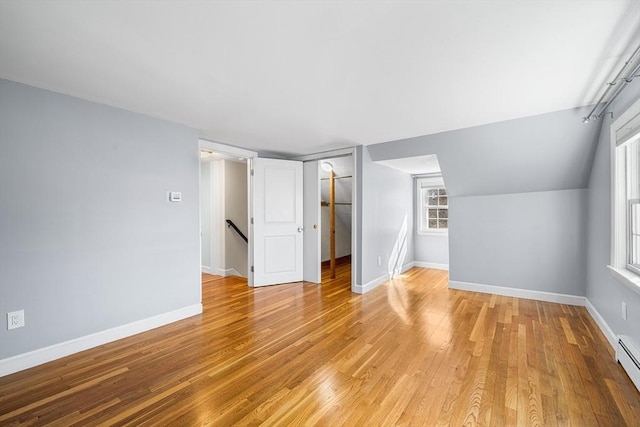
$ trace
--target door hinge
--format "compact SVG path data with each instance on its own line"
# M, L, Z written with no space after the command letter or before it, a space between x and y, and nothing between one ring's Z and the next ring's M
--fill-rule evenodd
M250 224L254 225L252 224L254 224L254 220L252 217L250 220Z
M254 176L254 169L251 169L250 171L250 175L253 176Z
M254 270L254 266L251 266L251 271L253 274Z

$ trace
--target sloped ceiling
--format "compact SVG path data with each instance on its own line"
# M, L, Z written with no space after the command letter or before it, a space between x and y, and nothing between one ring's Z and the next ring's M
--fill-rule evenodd
M605 80L636 46L640 32L640 4L637 0L471 1L309 1L71 1L36 1L6 0L0 1L0 77L165 119L199 129L203 138L251 149L298 155L363 144L367 145L447 131L576 107L594 103Z
M436 154L429 154L427 155L420 155L411 157L395 158L387 160L378 160L376 163L413 175L428 174L441 174L441 169Z
M585 188L588 183L602 120L584 125L580 119L589 113L589 109L584 107L463 129L385 143L370 145L366 147L373 161L407 158L428 155L437 155L447 190L451 197L517 193ZM640 79L636 79L627 90L637 91Z

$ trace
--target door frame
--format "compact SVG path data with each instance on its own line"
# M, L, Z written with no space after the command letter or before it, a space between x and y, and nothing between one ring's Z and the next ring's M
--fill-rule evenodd
M348 148L328 151L302 156L294 157L286 160L296 160L300 161L319 160L343 156L352 155L353 166L352 193L352 216L351 245L352 252L351 261L352 265L351 272L351 291L358 294L357 281L360 264L360 255L361 251L359 237L360 218L359 216L361 200L360 185L361 162L362 150L358 150L358 146ZM248 210L252 212L251 198L252 200L251 175L253 158L258 157L257 152L199 138L197 155L199 159L201 149L207 149L212 151L247 158ZM251 236L249 236L248 251L248 261L247 270L252 281L251 268L253 245ZM198 160L198 172L200 181L200 164ZM201 219L199 214L199 229L201 232ZM200 249L199 254L201 260L201 240L199 240ZM247 229L251 230L250 223L247 223ZM321 262L319 254L317 262ZM199 211L201 201L199 199ZM304 253L303 257L308 256Z
M320 174L320 162L316 160L303 161L303 207L304 211L303 216L304 238L303 244L304 249L303 256L303 280L315 284L321 284L321 266L314 255L316 253L321 257L321 234L322 230L321 207L317 200L321 197Z
M359 226L359 216L361 199L359 181L361 178L359 174L361 170L358 165L361 155L355 146L350 148L341 149L295 157L290 160L309 161L321 161L321 160L351 155L353 163L352 186L352 204L351 245L351 291L359 294L357 285L358 271L360 264L360 257ZM310 263L315 261L307 258L310 254L304 253L303 255L304 263ZM306 183L305 181L304 186L306 191L307 185L315 185L315 183ZM321 264L321 255L319 252L317 262Z
M198 143L198 159L200 158L200 150L205 149L217 153L238 157L242 157L247 159L247 197L248 209L250 209L251 195L250 172L252 159L258 156L257 152L236 147L199 138ZM212 233L211 238L211 247L215 247L218 254L224 249L224 243L222 238L220 238L221 233ZM200 260L202 256L202 219L200 215L202 201L199 197L199 227L201 239L199 239L200 251ZM247 250L247 267L248 275L250 276L251 257L252 249L252 242L250 238ZM198 161L198 170L199 178L198 185L200 185L201 175L201 162ZM247 217L247 230L250 230L250 219ZM218 241L213 240L217 235Z

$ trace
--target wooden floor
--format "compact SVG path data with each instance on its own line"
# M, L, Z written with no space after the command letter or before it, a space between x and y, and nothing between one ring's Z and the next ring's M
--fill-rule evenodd
M204 314L0 379L0 425L28 424L87 425L274 425L369 426L382 425L595 426L640 426L640 395L615 360L611 349L584 308L447 289L447 272L418 268L364 295L350 293L348 265L343 265L333 282L325 276L322 286L300 283L253 289L240 279L203 275Z

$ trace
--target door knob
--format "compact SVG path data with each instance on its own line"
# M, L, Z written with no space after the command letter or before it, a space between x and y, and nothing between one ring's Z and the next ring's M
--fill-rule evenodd
M302 226L298 226L297 230L299 234L300 233L303 231L303 227Z

